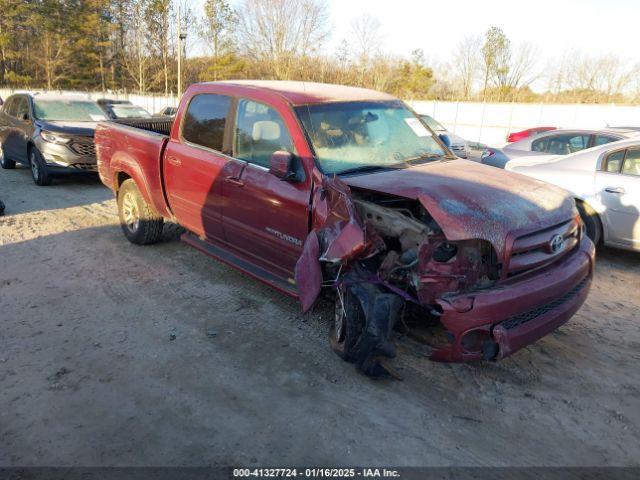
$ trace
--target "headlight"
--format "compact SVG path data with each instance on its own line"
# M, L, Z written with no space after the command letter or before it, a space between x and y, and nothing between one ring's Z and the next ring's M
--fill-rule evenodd
M69 143L71 139L57 134L45 131L40 131L40 135L45 141L58 144L65 144Z

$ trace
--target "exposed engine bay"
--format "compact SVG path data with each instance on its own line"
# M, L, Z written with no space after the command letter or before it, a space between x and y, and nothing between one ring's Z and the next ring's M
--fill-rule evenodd
M329 185L325 185L321 197L327 204L327 215L320 228L314 230L305 244L305 251L299 262L299 267L306 263L307 271L313 258L319 259L323 266L314 274L322 276L321 285L336 290L336 320L331 335L332 348L342 357L357 364L362 371L369 375L376 376L387 373L400 377L386 359L395 357L395 348L389 338L397 322L410 315L431 324L437 324L442 310L439 303L448 297L491 287L498 281L500 268L493 248L489 242L481 240L448 241L439 225L418 201L348 188L335 179ZM303 310L310 308L310 301L302 298Z

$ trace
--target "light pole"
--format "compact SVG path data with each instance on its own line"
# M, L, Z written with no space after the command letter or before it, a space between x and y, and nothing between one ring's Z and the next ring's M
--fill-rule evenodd
M177 72L177 98L179 103L182 91L182 41L187 38L187 34L182 32L181 28L181 24L180 3L178 3L178 49Z

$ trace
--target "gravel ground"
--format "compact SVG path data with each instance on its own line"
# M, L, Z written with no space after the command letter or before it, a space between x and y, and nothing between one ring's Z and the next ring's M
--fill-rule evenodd
M406 339L399 340L400 354L395 363L406 381L367 379L332 353L327 342L329 307L321 304L312 314L302 315L297 303L178 242L173 229L158 246L140 247L129 244L121 234L111 193L92 178L65 179L45 188L34 186L26 169L0 172L0 197L8 207L0 222L0 465L114 466L171 465L377 465L576 466L640 465L640 254L604 249L599 252L596 281L586 305L569 323L536 344L499 363L439 364L426 360L424 346Z

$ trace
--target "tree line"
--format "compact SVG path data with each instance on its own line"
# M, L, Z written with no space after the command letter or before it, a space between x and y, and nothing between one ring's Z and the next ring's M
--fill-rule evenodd
M590 57L573 51L541 67L539 53L533 44L513 44L500 28L493 27L482 35L466 37L457 44L453 56L446 62L429 61L418 47L408 56L392 55L385 50L385 38L380 20L366 13L353 20L350 31L331 53L326 51L331 32L327 0L240 0L234 8L227 0L205 0L203 10L195 11L189 0L0 0L0 85L17 88L74 89L147 93L176 93L178 47L182 48L182 85L203 81L244 78L256 78L317 81L358 86L385 91L405 99L576 102L640 102L640 64L629 65L614 56ZM186 35L179 42L179 31Z

